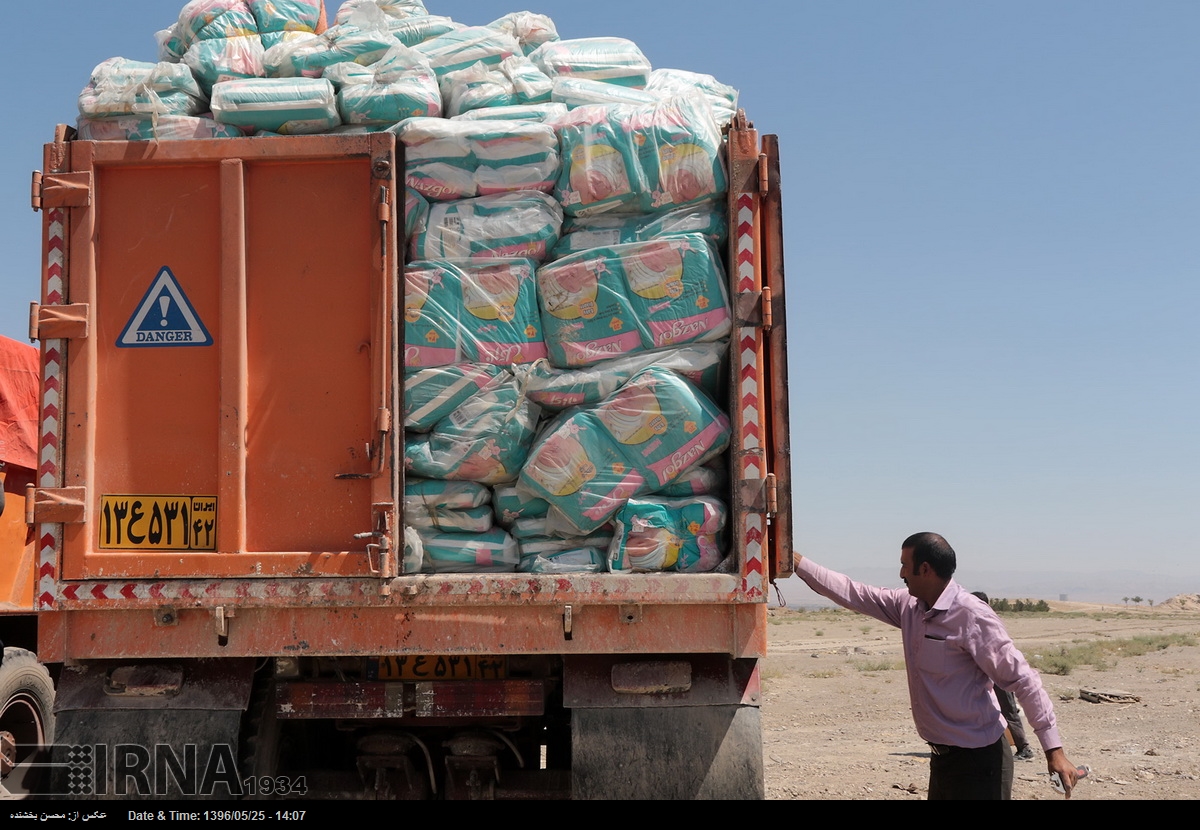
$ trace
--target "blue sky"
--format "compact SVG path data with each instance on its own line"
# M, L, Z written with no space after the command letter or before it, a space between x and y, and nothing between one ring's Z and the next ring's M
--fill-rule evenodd
M525 4L426 0L431 12L476 25L524 8L551 16L563 37L614 35L635 39L654 66L705 71L742 90L741 104L761 131L780 134L783 167L797 548L842 571L897 562L899 541L919 529L943 532L966 562L1006 571L1134 569L1179 577L1179 591L1200 591L1200 336L1200 164L1197 160L1200 5L1186 0L1071 0L768 2L546 2ZM0 184L0 334L24 338L28 303L37 297L41 221L28 207L29 178L56 123L74 121L76 97L94 65L107 57L154 58L154 33L175 20L182 0L49 0L24 5L2 82L6 110Z

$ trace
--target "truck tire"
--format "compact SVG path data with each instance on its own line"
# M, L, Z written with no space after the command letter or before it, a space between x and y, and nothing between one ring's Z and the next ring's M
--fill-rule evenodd
M53 741L55 724L53 710L55 691L49 672L38 661L36 655L24 649L6 646L3 651L3 661L0 665L0 732L9 733L18 750L16 764L26 760L36 747L49 745Z

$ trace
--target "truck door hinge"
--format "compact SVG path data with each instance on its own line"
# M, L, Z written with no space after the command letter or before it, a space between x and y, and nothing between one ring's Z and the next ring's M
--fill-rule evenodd
M743 507L751 511L765 513L769 516L775 515L778 510L778 490L777 479L775 473L770 473L764 478L743 479L739 486L739 493Z
M37 303L30 303L29 336L30 341L58 339L86 339L89 334L90 305L85 303L64 305L43 306Z
M758 165L759 195L764 196L770 192L769 175L769 164L767 155L763 153L758 156Z
M390 433L392 429L392 415L390 409L386 407L379 407L377 418L377 431L384 434Z
M32 176L31 195L31 207L36 213L44 208L65 207L84 207L90 205L93 179L91 171L44 174L40 171L34 171Z
M735 312L737 317L736 325L740 327L762 327L765 332L769 332L773 325L772 295L769 287L764 287L762 291L756 291L742 292L737 295Z
M38 488L31 485L26 488L26 524L80 524L87 521L87 513L88 496L86 487Z
M378 206L377 216L379 221L384 224L390 223L392 216L392 209L388 199L388 188L381 188L380 199Z

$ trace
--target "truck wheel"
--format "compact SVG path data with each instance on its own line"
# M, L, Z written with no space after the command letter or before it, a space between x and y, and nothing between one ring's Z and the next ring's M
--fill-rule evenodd
M53 702L55 693L53 683L46 668L40 664L34 654L22 648L8 647L3 650L3 662L0 666L0 732L17 750L16 758L7 758L2 763L5 775L9 772L8 762L21 763L39 746L44 746L53 742L54 730Z

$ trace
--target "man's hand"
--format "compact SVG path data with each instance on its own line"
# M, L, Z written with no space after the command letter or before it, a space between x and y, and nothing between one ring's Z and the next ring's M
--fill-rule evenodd
M803 558L802 555L797 552L793 551L792 556L792 561L793 571L798 570L800 563Z
M1065 791L1065 797L1069 799L1078 777L1075 765L1068 760L1062 748L1060 747L1046 751L1046 757L1049 773L1058 773Z

